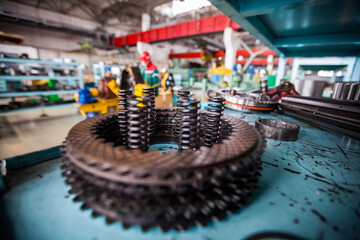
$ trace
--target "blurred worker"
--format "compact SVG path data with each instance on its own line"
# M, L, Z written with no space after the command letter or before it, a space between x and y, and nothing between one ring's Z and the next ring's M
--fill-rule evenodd
M144 72L142 72L143 77L146 85L147 85L150 87L155 88L155 96L159 95L158 94L159 82L159 73L156 66L151 62L151 59L149 54L147 51L143 51L145 52L142 52L139 58L139 60L146 68Z
M102 99L110 99L117 98L117 95L111 91L112 90L108 87L108 83L113 80L116 80L116 76L112 75L113 74L109 71L107 72L106 72L105 76L100 79L98 88L99 92L99 97Z

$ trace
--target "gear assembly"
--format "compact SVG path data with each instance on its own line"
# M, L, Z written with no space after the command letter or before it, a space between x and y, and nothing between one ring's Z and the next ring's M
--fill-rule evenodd
M245 121L223 114L224 106L224 98L216 96L211 98L209 108L205 110L199 110L199 101L190 96L190 92L182 89L178 93L178 106L158 108L154 104L155 88L142 88L142 96L136 96L129 90L119 90L119 111L103 114L84 120L72 128L62 148L63 156L63 174L66 178L66 183L71 186L71 193L76 194L75 201L82 201L82 209L92 209L93 216L104 215L109 223L120 220L125 228L138 224L145 231L157 225L164 231L172 229L179 231L185 230L195 225L206 225L213 219L221 220L229 213L235 213L251 195L261 174L261 158L265 145L265 140L259 132ZM179 150L163 153L149 150L149 146L158 143L169 143L178 144Z

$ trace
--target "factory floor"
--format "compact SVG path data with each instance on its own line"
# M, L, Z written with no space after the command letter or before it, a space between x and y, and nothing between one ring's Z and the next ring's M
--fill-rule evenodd
M6 158L56 146L61 144L64 140L72 126L84 119L74 105L66 105L47 109L25 110L0 114L0 159Z

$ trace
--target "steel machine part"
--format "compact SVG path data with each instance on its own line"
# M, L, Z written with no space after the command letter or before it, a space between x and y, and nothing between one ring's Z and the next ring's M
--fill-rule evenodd
M272 111L276 108L277 104L276 102L273 102L267 98L265 94L259 93L249 93L233 90L221 90L218 95L222 96L224 99L224 106L231 109L248 113L260 111Z
M360 106L359 102L352 100L344 100L325 98L316 98L296 96L287 96L289 97L282 98L280 102L281 111L287 115L300 119L318 127L333 131L360 139Z
M360 101L360 83L352 83L349 90L346 100L351 100Z
M288 81L282 80L280 86L273 88L268 89L267 82L267 78L263 78L260 83L260 89L255 90L247 92L237 91L235 89L227 90L221 90L217 91L209 90L208 95L209 97L213 96L222 96L225 100L225 107L231 109L248 113L257 112L267 112L272 111L276 109L278 100L288 95L299 95L295 90L294 85Z
M294 85L288 81L282 79L280 85L274 88L270 88L269 91L266 92L267 96L269 96L271 100L272 101L276 102L280 100L280 99L289 95L295 96L300 95L295 89Z
M216 97L209 111L198 110L199 102L191 98L189 91L180 91L180 106L172 108L152 108L151 99L152 92L147 91L142 97L133 96L129 92L119 91L120 103L119 111L96 116L80 122L71 129L62 149L64 157L63 174L71 188L70 192L76 194L74 201L83 201L82 209L92 209L94 217L101 215L106 216L107 222L120 221L125 228L135 225L140 225L144 231L158 225L164 232L170 229L185 230L194 225L207 225L213 218L221 220L229 213L236 212L252 194L261 172L261 157L265 144L263 137L254 127L239 119L222 114L224 107L222 98ZM149 146L158 143L175 143L179 145L179 151L170 151L166 153L160 153L156 151L148 151Z
M360 83L358 82L337 82L334 84L333 91L331 98L336 99L343 100L347 100L360 101Z
M298 125L284 121L272 119L264 119L258 118L255 123L255 127L267 138L268 138L280 141L293 141L297 140L300 128Z

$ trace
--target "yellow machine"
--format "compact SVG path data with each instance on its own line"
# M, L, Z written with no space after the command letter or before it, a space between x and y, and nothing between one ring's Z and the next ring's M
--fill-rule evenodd
M110 111L116 111L118 102L117 96L116 83L114 77L108 73L100 80L98 89L93 87L86 87L83 89L78 89L78 92L74 96L76 103L75 105L78 107L83 116L87 118L100 114L106 113Z
M83 104L81 105L76 103L75 105L78 107L81 113L84 117L87 117L90 112L92 113L95 112L99 114L107 113L108 112L117 110L118 100L116 99L99 99L98 102L94 103L89 103Z
M106 113L110 111L116 111L118 102L117 98L105 99L101 99L101 98L94 100L94 98L99 96L99 90L95 88L89 88L87 89L79 90L76 94L75 92L74 98L77 103L74 104L79 108L79 109L81 113L84 117L90 117L95 115L100 114ZM82 95L82 99L80 99L80 95Z
M143 96L142 89L145 88L150 87L143 79L139 79L138 69L129 68L122 72L122 79L120 87L117 83L115 79L110 73L106 73L105 77L100 80L99 84L99 88L89 88L79 89L74 98L77 103L75 104L79 109L83 116L87 118L95 115L117 110L118 101L117 94L120 89L128 89L132 86L134 86L134 94L138 96ZM166 73L161 80L161 89L159 92L159 96L155 97L156 106L169 106L172 101L172 91L170 90L174 85L174 80L171 73Z
M210 78L210 82L216 83L215 86L218 87L222 88L224 87L228 87L228 83L224 81L224 76L227 75L231 74L233 72L229 69L225 68L222 58L219 58L218 61L214 62L212 65L212 69L211 69L207 72L209 73L211 77L209 78L213 77L213 81L212 82Z

